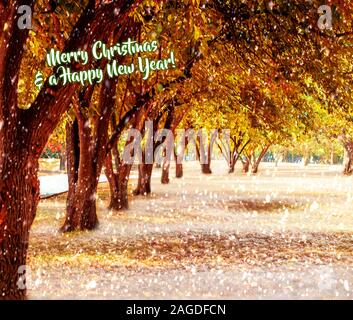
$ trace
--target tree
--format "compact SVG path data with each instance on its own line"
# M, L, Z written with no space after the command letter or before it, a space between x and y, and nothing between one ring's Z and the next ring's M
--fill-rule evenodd
M149 27L154 30L153 34L159 38L161 47L166 48L183 48L183 50L176 50L177 58L179 62L180 69L170 70L165 74L157 73L142 85L139 81L135 87L137 99L119 121L108 142L107 151L113 150L115 144L120 137L122 131L128 124L139 131L143 129L145 120L152 120L166 104L165 102L176 97L182 101L190 98L194 92L189 87L193 81L194 65L204 59L203 55L212 44L216 34L219 33L219 28L214 28L214 12L206 17L196 0L189 3L168 2L161 11L157 12ZM127 208L127 187L131 165L122 163L119 156L110 156L108 161L115 159L115 173L114 166L110 163L106 164L111 193L110 209L119 210ZM135 190L135 194L148 194L151 189L150 182L153 165L142 162L139 166L138 188Z
M0 132L0 171L1 177L0 196L0 246L1 250L0 261L0 297L5 298L25 298L26 290L20 290L17 284L19 277L18 268L26 264L29 230L34 219L39 198L39 184L37 176L38 168L38 160L50 135L57 125L61 117L68 110L72 95L78 86L74 84L66 86L50 88L46 82L28 110L18 109L18 96L17 89L19 72L26 42L28 35L28 30L17 29L17 8L21 5L29 5L33 8L34 1L28 0L10 1L1 14L0 25L2 32L0 37L0 120L2 124ZM96 1L90 1L73 28L72 32L65 45L67 52L90 43L100 34L109 33L112 27L119 25L123 28L127 15L140 3L136 1L117 1L107 4L100 4L96 6ZM120 10L118 15L114 14L115 7Z

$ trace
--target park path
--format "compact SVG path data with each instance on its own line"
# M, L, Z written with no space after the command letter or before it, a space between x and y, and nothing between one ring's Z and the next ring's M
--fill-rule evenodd
M40 186L40 194L41 198L45 198L68 191L68 178L66 174L56 174L52 175L45 175L39 176ZM107 182L107 179L105 175L101 175L99 181L100 183L105 182ZM132 174L130 178L135 179L137 178L137 174Z
M68 178L66 174L56 174L54 175L47 175L39 176L40 186L40 194L41 198L45 198L58 194L68 191ZM106 177L102 175L100 178L99 182L105 182L107 181Z

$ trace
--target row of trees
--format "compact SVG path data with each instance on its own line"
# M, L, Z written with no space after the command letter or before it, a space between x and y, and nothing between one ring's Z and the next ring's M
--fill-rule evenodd
M153 132L164 127L174 131L181 126L185 128L229 128L231 144L229 155L230 172L234 171L234 164L241 159L244 163L244 170L257 171L259 163L271 145L281 145L315 135L319 131L326 136L344 141L347 151L353 156L350 129L351 109L352 8L351 4L342 4L334 8L334 30L322 30L317 27L319 1L278 1L270 7L266 1L179 0L165 1L130 0L119 1L88 0L78 3L67 0L50 9L45 1L23 0L9 0L0 5L0 170L1 177L0 194L0 298L24 298L26 293L17 286L19 266L26 264L29 234L39 200L38 161L51 134L57 129L65 130L69 187L66 218L62 231L93 229L98 223L95 199L99 177L104 167L110 186L111 198L109 207L114 210L126 209L128 205L128 181L132 165L124 162L119 151L134 142L132 138L124 139L124 128L134 128L143 133L144 140L149 139L144 127L146 119L154 122ZM174 50L178 68L155 73L144 82L138 74L103 81L100 85L82 87L76 84L52 87L46 81L40 91L27 84L33 81L35 70L42 69L46 77L53 71L44 67L44 54L51 46L66 52L89 46L98 39L111 44L128 39L143 40L158 40L160 49L150 56L159 59ZM151 190L150 182L153 165L142 162L139 166L138 185L135 194L148 194ZM17 8L22 5L29 5L34 13L32 31L19 29ZM163 183L167 183L170 159L166 158L163 163ZM169 142L162 138L152 146L154 151ZM211 167L207 164L201 168L204 173L211 173ZM202 156L211 152L199 147L198 153ZM182 166L178 165L176 175L182 176ZM137 57L122 58L117 62L122 63ZM89 67L97 67L97 62L91 61ZM105 61L100 61L99 67L104 68ZM143 159L151 155L143 154Z

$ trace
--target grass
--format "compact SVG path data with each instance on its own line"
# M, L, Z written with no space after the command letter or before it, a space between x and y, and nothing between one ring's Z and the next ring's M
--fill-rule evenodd
M295 262L302 262L316 264L353 264L353 238L346 234L311 234L305 235L311 240L304 240L302 235L295 234L284 236L278 233L270 236L261 236L253 233L240 235L232 234L217 236L198 234L190 234L158 235L126 241L108 238L103 240L88 241L89 236L78 238L79 233L74 233L69 236L51 237L32 237L30 264L36 266L51 265L58 266L62 264L73 267L82 268L91 267L107 269L121 267L151 268L158 267L177 269L191 267L226 267L232 265L243 266L266 266L288 264Z

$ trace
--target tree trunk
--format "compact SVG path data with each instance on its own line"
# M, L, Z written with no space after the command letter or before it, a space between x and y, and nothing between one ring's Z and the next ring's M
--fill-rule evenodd
M76 186L78 178L79 161L80 153L79 144L79 140L78 123L76 118L72 124L68 123L66 125L66 152L67 162L68 188L68 192L66 202L66 218L63 226L61 227L60 231L64 232L70 229L70 220L72 219L73 213L71 209L74 205L75 198Z
M211 167L211 144L209 144L207 150L207 163L202 163L201 166L201 170L203 174L212 174Z
M353 171L352 167L353 161L353 141L345 141L344 144L345 155L344 158L344 169L343 173L346 175L351 175Z
M181 163L176 163L176 178L182 178L183 176L183 164Z
M235 167L238 157L237 155L233 153L233 154L230 159L229 166L228 174L229 173L234 173L235 169Z
M308 155L303 155L302 161L302 165L304 166L308 166L310 161L310 156Z
M351 175L352 173L352 157L348 156L347 156L344 167L344 169L343 173L346 175Z
M87 116L83 110L87 110L89 107L94 88L93 86L88 87L80 92L78 96L78 104L74 104L76 117L78 125L79 149L78 171L75 184L75 188L68 194L68 202L66 219L64 225L61 229L62 231L85 230L90 230L95 228L98 224L98 219L96 211L96 196L99 179L102 167L106 157L106 146L108 138L108 130L115 100L114 98L116 86L116 79L110 81L106 80L100 91L99 107L102 115L96 118L94 124L93 128L87 125L88 120ZM73 169L67 168L71 171Z
M266 154L270 146L270 144L269 144L262 150L259 156L254 162L252 166L252 170L251 170L253 174L259 173L258 172L259 165ZM254 159L255 157L255 152L254 154Z
M249 138L243 145L240 149L240 147L242 143L242 140L238 139L238 142L235 137L233 138L234 146L230 159L229 165L229 169L228 173L234 173L235 169L235 166L241 155L251 140Z
M72 205L67 207L66 221L60 231L67 232L78 230L91 230L95 228L98 224L98 218L96 212L96 195L97 183L91 183L87 184L80 182L76 187L74 198Z
M109 210L118 211L128 209L128 181L130 172L132 165L130 164L122 164L116 141L112 146L111 151L107 155L105 162L105 174L108 180L110 189L110 201L108 207ZM113 132L117 126L115 114L113 114L111 124ZM114 159L115 169L114 171L113 160Z
M118 211L128 209L128 179L122 179L123 181L119 183L118 179L119 175L114 175L114 179L116 182L113 189L111 189L111 195L110 202L108 208L109 210Z
M212 174L211 167L212 149L214 141L216 136L212 135L212 136L208 144L206 154L204 157L204 148L202 142L203 141L199 138L198 138L200 145L200 151L199 149L200 157L200 161L203 162L203 161L206 155L206 161L206 163L202 163L201 164L201 170L203 174Z
M110 153L109 153L106 159L105 164L105 173L109 183L110 189L110 202L108 206L109 211L110 210L118 211L128 209L128 179L131 167L132 166L127 164L123 165L118 162L118 158L116 163L117 171L115 174L112 163L112 157Z
M166 157L165 158L163 162L162 167L161 183L164 184L168 184L170 180L169 179L170 162L171 160ZM177 166L177 162L178 160L176 154L175 147L172 154L173 155L175 160ZM177 175L177 170L176 173ZM181 169L182 171L182 168Z
M75 119L71 135L68 140L68 153L70 154L68 158L68 166L69 190L67 199L66 218L64 224L60 230L63 232L70 232L76 230L89 230L93 229L97 226L98 222L96 211L96 191L98 184L99 176L96 169L94 155L91 145L92 145L90 128L85 125L83 119L78 119L78 126ZM77 152L77 143L79 143L79 155ZM74 141L69 142L72 138Z
M93 172L89 172L89 169L85 170L79 170L85 173L80 173L78 179L73 188L73 191L68 192L65 222L61 229L62 232L70 232L76 230L93 230L98 224L98 219L96 211L96 195L99 177L95 176ZM88 160L80 160L81 164L84 161L86 162L86 167L90 168L90 161Z
M39 199L39 182L37 177L39 156L45 145L37 144L32 150L29 136L33 133L33 126L27 126L29 112L18 109L17 92L20 67L29 30L21 30L17 25L18 16L17 12L18 6L22 3L16 2L2 1L5 5L1 6L0 21L0 119L1 126L0 131L0 267L0 299L24 299L26 294L25 286L21 289L18 285L20 280L19 267L25 265L26 261L30 228L32 224ZM28 0L27 4L33 8L33 2ZM46 129L44 124L42 129Z
M254 174L257 174L258 172L259 163L256 163L253 167L252 165L252 170L250 171Z
M153 164L148 164L142 163L138 165L138 183L136 188L133 193L135 195L147 195L151 193L151 178L153 166Z
M250 162L249 157L246 157L245 160L242 160L243 170L244 173L248 173L249 172Z
M162 167L161 183L164 184L168 184L169 182L169 175L170 163L169 161L165 161Z
M96 212L96 193L97 185L96 183L90 184L81 184L76 185L75 191L72 196L69 196L67 200L66 219L64 225L59 229L63 232L68 232L76 230L91 230L95 228L98 224L98 220Z
M95 171L92 167L92 162L91 155L88 151L88 146L90 143L90 138L87 132L81 133L80 134L78 122L76 119L73 124L67 127L67 166L69 185L69 189L67 198L66 217L64 224L61 229L62 232L68 232L76 230L89 230L93 229L97 226L98 222L96 211L96 193L99 177L95 176Z
M128 183L130 172L132 168L132 164L125 164L121 162L116 151L115 154L116 174L110 168L108 163L108 176L110 175L115 176L116 183L111 185L111 209L118 211L124 209L128 209ZM120 136L123 129L130 120L133 128L141 132L145 124L146 117L153 105L150 100L142 99L135 103L140 106L136 110L135 108L133 113L129 111L119 121L119 125L115 128L114 132L109 141L106 149L114 151L117 141ZM139 168L139 172L138 185L133 194L140 194L140 188L144 183L140 174L140 165ZM132 138L126 142L125 147L134 141ZM110 151L106 156L109 157L107 161L112 161ZM153 163L150 166L150 171L152 174ZM109 182L113 180L108 178ZM117 127L120 130L116 130ZM143 161L144 159L144 153L143 155ZM149 185L149 191L150 189L150 183Z
M26 261L29 237L29 231L35 216L36 209L39 199L39 182L37 177L38 163L38 159L31 158L27 162L28 165L23 165L22 158L17 158L15 154L9 154L8 159L4 165L2 172L0 200L1 205L0 216L0 299L25 299L26 292L25 287L25 283L20 278L19 267L26 265ZM23 283L23 287L19 284Z
M203 174L212 174L211 168L210 167L210 163L206 163L208 164L201 164L201 170Z
M176 173L175 171L176 178L182 178L183 176L183 166L182 162L184 158L185 154L185 151L188 145L189 141L189 140L186 136L184 142L184 144L182 144L182 146L180 150L180 157L175 148L174 149L174 156L176 164Z
M233 162L231 162L229 166L228 174L229 173L234 173L235 169L235 163Z

